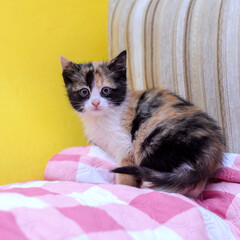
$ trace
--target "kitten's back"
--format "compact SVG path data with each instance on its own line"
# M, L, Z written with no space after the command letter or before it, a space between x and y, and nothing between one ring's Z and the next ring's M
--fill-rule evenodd
M224 138L219 127L215 121L205 113L195 106L177 95L167 90L148 90L142 92L135 101L135 108L133 116L130 121L131 128L130 132L134 149L134 153L136 166L119 168L113 171L119 173L130 174L151 182L156 185L170 190L175 192L192 191L198 187L204 185L208 178L215 174L216 170L220 166L224 149Z

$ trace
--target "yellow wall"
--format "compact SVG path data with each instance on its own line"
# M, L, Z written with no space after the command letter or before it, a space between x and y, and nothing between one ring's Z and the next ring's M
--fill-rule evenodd
M107 60L107 8L108 0L21 0L1 1L0 14L0 184L39 179L43 179L44 170L47 162L52 155L67 147L85 145L87 140L83 137L81 122L71 108L66 96L62 78L59 57L62 55L74 61Z

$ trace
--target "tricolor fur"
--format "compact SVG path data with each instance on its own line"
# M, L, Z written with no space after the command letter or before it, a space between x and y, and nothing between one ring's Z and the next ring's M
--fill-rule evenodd
M118 179L119 183L137 186L141 185L142 179L168 191L182 193L189 196L198 197L204 187L207 180L214 175L221 164L224 148L224 138L220 129L212 118L191 103L183 99L179 96L167 90L152 89L144 91L131 91L127 89L126 66L126 50L109 63L103 62L99 63L77 64L61 57L63 71L63 76L70 102L82 118L89 141L97 145L114 157L120 167L112 171L120 174Z

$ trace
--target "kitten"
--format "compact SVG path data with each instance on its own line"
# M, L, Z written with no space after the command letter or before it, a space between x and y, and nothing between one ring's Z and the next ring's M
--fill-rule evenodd
M85 132L90 142L100 147L114 158L120 167L113 170L114 173L119 173L117 183L140 187L143 180L149 182L165 191L181 193L188 196L197 198L201 193L208 179L214 175L221 164L224 148L224 138L215 121L191 103L183 99L177 95L167 90L152 89L144 91L131 91L127 88L126 65L126 52L125 50L109 63L103 62L94 62L86 64L76 64L61 56L62 73L70 102L73 108L78 112L82 119L85 127Z

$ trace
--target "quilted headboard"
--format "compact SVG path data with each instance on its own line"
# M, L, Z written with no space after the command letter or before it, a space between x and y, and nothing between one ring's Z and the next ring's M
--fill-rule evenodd
M159 87L170 89L193 102L216 119L223 128L230 152L240 152L240 0L234 0L146 0L109 0L108 36L109 44L109 57L112 58L126 48L128 52L128 73L130 88L135 89L141 89Z

